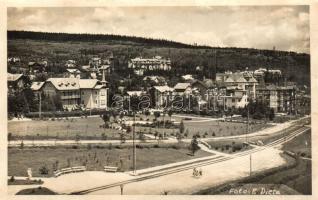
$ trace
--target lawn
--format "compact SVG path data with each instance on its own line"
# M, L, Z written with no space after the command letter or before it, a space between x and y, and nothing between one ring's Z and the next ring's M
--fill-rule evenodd
M51 139L62 139L75 140L78 136L81 140L88 139L119 139L121 131L114 129L106 129L99 127L104 124L103 120L99 117L90 117L88 118L56 119L54 121L50 120L42 121L10 121L8 124L8 132L12 134L12 139L38 140ZM231 122L211 121L203 121L207 119L194 119L192 120L184 120L184 127L185 125L184 133L188 133L183 137L188 138L192 138L193 135L198 134L202 137L214 137L235 135L246 134L247 124ZM155 128L136 126L136 131L148 134L154 134L155 132L162 133L166 133L167 136L175 136L179 132L179 128L165 128L162 126ZM266 124L250 124L250 132L255 132L271 125ZM154 119L153 115L148 116L142 115L137 115L136 120L145 120L148 118L150 122ZM179 117L171 117L174 121L179 122L183 119ZM164 119L162 115L158 120L169 120L170 118L167 114ZM130 139L132 134L126 134L126 139ZM130 118L126 117L128 121L134 119Z
M33 175L34 177L43 176L51 176L55 165L58 163L58 168L64 168L70 166L86 165L87 169L92 171L99 170L103 170L103 166L115 166L119 167L121 171L130 171L132 168L132 148L128 146L120 149L114 146L112 147L106 145L104 146L94 147L84 146L77 148L68 147L44 148L45 147L37 148L26 148L22 149L16 148L8 148L8 176L27 176L26 172L27 168L32 168ZM192 159L207 156L211 156L212 154L200 150L193 156L186 155L190 151L184 146L180 145L180 148L176 148L176 145L170 146L166 146L160 143L159 148L154 148L154 146L149 146L142 148L137 148L137 169L141 169ZM44 166L49 170L47 175L41 174L39 169Z
M102 134L106 135L107 139L119 139L121 131L113 129L108 129L100 128L100 126L104 124L103 120L99 117L93 117L91 118L85 118L67 119L62 119L53 121L49 120L45 121L24 121L20 122L12 121L8 123L8 132L13 134L13 139L36 139L34 140L43 139L56 139L54 138L63 139L67 139L74 140L76 137L76 135L79 135L80 139L102 139Z
M185 126L185 130L189 132L188 138L192 138L192 135L196 134L200 134L203 138L205 134L206 136L204 137L213 137L230 136L246 134L247 130L247 125L243 123L229 122L216 121L198 122L184 121ZM249 132L255 132L263 129L271 126L267 124L250 124L249 128Z
M254 147L252 147L248 145L243 144L243 141L223 140L219 141L209 141L208 143L211 147L211 149L225 153L236 153L252 149Z
M311 131L309 130L304 133L296 137L292 140L283 145L283 150L290 151L294 152L302 156L307 157L311 157Z
M278 172L272 175L268 176L257 182L257 183L262 184L283 184L299 192L299 193L308 195L312 193L311 188L312 182L311 161L305 160L300 159L296 167L283 171Z

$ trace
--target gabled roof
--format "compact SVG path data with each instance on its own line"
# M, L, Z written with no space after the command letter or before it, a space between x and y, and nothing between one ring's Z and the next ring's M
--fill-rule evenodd
M232 74L228 74L228 78L224 81L227 83L243 83L248 81L244 78L244 77L242 73L234 73Z
M185 80L193 80L194 79L192 74L186 74L188 75L184 75L181 77Z
M143 91L127 91L126 93L130 96L136 96L134 95L138 96L141 96L143 93Z
M37 91L41 89L45 82L32 82L31 88L33 91Z
M66 69L67 71L71 73L76 73L74 72L78 73L82 73L77 69Z
M235 81L241 83L247 82L245 78L244 77L240 77Z
M46 81L49 82L51 82L56 89L59 90L75 90L80 89L79 82L80 81L76 78L50 78Z
M7 76L7 81L12 82L14 82L20 79L23 75L24 74L14 74L8 73Z
M206 79L203 81L205 85L209 88L210 88L214 86L214 83L212 79Z
M199 80L195 80L191 83L191 87L192 86L197 83L201 85L206 88L208 88L207 84L204 82Z
M224 81L227 83L233 83L235 81L230 77L229 77Z
M257 80L253 77L252 77L247 81L250 83L257 83Z
M162 93L165 92L169 92L173 91L173 88L172 88L168 86L154 86L155 89Z
M177 83L174 87L175 90L184 90L188 88L189 86L190 88L190 83Z
M95 87L98 82L98 80L96 79L79 79L79 87L82 89L91 89Z

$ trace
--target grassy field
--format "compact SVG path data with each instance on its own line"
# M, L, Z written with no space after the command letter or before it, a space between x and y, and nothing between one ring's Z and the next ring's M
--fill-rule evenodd
M284 145L283 150L290 151L294 152L302 156L307 157L311 157L311 131L309 130L304 133L298 136L292 140L288 142Z
M79 118L66 120L64 119L52 121L51 120L43 121L29 121L17 122L13 121L8 123L8 132L12 134L14 139L51 139L55 138L62 139L70 139L72 140L76 138L76 135L79 135L81 139L102 139L102 134L106 135L108 139L119 139L121 131L113 129L108 129L100 128L104 123L102 119L97 117L83 119Z
M202 138L202 136L207 135L204 137L211 137L230 136L246 134L247 129L247 125L242 123L228 122L215 121L201 122L193 122L187 121L189 122L184 122L185 124L185 130L187 130L188 128L189 134L188 138L192 138L193 133L194 134L200 134ZM271 125L261 124L251 124L250 127L249 132L254 132L265 128L270 126Z
M51 148L26 148L22 149L16 148L8 148L8 176L27 176L26 172L27 168L32 168L33 176L52 176L52 172L54 171L54 165L58 162L58 168L64 168L70 166L86 165L87 170L103 170L103 166L115 166L119 167L121 171L128 171L132 169L132 148L128 147L120 149L114 147L110 148L106 145L98 148L94 147L92 148L84 147L76 149L63 147ZM160 145L159 148L150 147L137 148L137 169L141 169L161 165L212 155L213 154L202 151L198 151L193 157L186 154L190 151L184 146L179 147L181 148L165 147ZM42 174L41 175L39 169L44 166L49 170L47 175Z
M109 139L119 139L121 131L113 129L105 129L100 127L104 123L102 119L98 117L94 117L90 118L60 119L42 121L12 121L8 123L8 132L12 134L12 139L40 140L45 139L66 139L75 140L77 136L82 140L87 139L102 139L103 134ZM192 120L184 120L184 124L185 128L184 133L189 133L183 137L187 138L192 138L193 135L198 134L202 137L213 137L246 134L246 124L232 122L210 121L204 121L204 119L194 119ZM153 134L156 132L163 134L164 132L168 136L174 136L179 132L179 128L164 128L161 125L159 128L155 128L136 126L136 131L148 134ZM271 125L266 124L250 124L250 132L255 132ZM151 116L138 115L135 120L146 120L148 117L151 122L155 117ZM183 119L179 117L173 117L171 118L177 122L179 122ZM162 115L158 120L166 120L171 119L167 115L164 119ZM130 139L132 134L126 134L126 139ZM127 120L132 120L132 118L127 118Z
M211 149L225 153L235 153L251 149L252 147L248 145L244 145L243 142L239 141L234 141L225 140L221 141L212 141L208 142L211 147Z
M300 159L296 166L296 167L283 171L278 172L270 176L268 176L257 182L257 183L262 184L283 184L299 192L299 193L308 195L312 193L312 192L311 188L312 184L311 161L305 160Z

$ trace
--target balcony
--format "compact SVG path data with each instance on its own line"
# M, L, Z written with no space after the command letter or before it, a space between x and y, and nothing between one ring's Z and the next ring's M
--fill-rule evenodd
M71 99L76 99L80 98L80 95L79 94L75 95L74 94L72 95L64 95L66 96L62 95L61 98L62 100Z

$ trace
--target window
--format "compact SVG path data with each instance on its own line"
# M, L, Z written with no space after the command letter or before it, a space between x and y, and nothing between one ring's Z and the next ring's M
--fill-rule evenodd
M235 99L232 99L232 103L235 103Z
M97 95L97 91L95 91L96 96Z
M101 105L105 105L105 100L101 100Z
M101 91L100 95L101 93L101 96L105 96L105 91Z
M95 100L95 104L98 104L98 102L99 101Z

